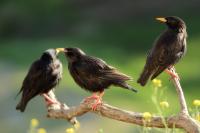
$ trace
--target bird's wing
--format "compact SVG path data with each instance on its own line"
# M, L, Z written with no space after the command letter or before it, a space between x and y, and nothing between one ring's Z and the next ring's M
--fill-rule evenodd
M97 79L102 80L102 79L109 80L121 80L125 81L127 80L131 80L131 77L124 74L120 72L115 68L109 65L104 61L101 59L93 57L88 57L85 61L86 65L85 63L86 68L85 66L85 73L86 71L89 75L90 76Z
M17 95L17 96L24 90L29 89L25 86L30 85L31 87L31 84L30 84L33 79L39 77L37 76L41 74L41 72L40 71L36 71L36 69L37 69L39 65L38 66L39 62L38 61L34 61L36 62L33 62L24 80L23 81L22 87L21 88Z
M48 80L48 76L47 78L45 71L43 70L43 66L39 60L38 60L34 62L31 66L23 82L21 89L18 94L22 92L22 90L25 96L26 94L28 98L30 96L37 95L39 92L38 87L41 87L42 89L42 85L40 84L46 84Z
M172 53L170 48L169 48L167 43L163 41L158 41L157 44L151 52L149 56L150 59L151 57L151 61L148 63L150 64L154 67L152 67L153 71L152 69L153 74L151 78L152 79L156 78L156 77L172 64L173 61L171 60L173 57Z
M155 78L167 68L171 65L169 64L171 63L167 62L166 58L168 54L165 50L161 49L159 53L161 54L156 56L158 57L157 58L153 60L155 61L154 64L155 68L154 66L153 74L151 78L153 80Z

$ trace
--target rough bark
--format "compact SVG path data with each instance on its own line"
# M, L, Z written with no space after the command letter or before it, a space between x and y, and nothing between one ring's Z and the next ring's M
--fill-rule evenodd
M116 120L134 124L142 126L144 126L144 121L143 114L141 113L128 111L106 104L99 105L96 110L96 111L91 110L91 106L94 102L93 100L89 100L88 103L82 103L79 105L72 107L69 108L66 104L58 105L52 105L48 107L48 117L53 118L61 119L65 119L69 121L74 125L77 121L75 117L83 115L89 112L92 112L100 116L101 116ZM173 78L172 81L176 89L180 105L180 113L174 116L171 116L164 118L169 129L170 128L179 128L183 129L188 133L200 133L200 123L192 118L189 114L188 111L183 91L178 78ZM149 122L145 123L145 126L150 127L165 128L165 126L161 117L159 116L152 116L151 120ZM55 98L54 93L50 92L53 98ZM171 71L175 72L175 69Z

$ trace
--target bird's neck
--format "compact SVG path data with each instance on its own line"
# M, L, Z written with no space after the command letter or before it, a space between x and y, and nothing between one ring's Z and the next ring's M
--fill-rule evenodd
M184 25L183 27L175 28L170 27L172 28L169 27L168 30L171 32L176 34L183 33L183 34L186 33L186 27Z

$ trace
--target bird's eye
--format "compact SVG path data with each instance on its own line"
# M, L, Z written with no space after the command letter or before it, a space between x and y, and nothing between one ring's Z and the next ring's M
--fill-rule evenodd
M170 22L169 23L173 25L176 25L177 23L177 21L172 19L168 21Z

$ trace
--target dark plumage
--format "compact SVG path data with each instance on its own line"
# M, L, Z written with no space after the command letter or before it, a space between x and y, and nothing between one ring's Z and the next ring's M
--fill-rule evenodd
M118 71L114 68L108 65L104 61L100 59L95 57L87 56L81 49L77 48L66 48L65 51L65 56L67 57L68 63L68 68L70 72L70 73L77 84L82 88L88 91L93 92L99 92L101 93L111 85L113 85L121 87L125 89L131 90L135 92L137 91L129 85L129 84L125 82L132 79L128 76Z
M171 16L172 17L159 18L155 18L159 21L166 24L168 28L164 31L156 41L154 45L148 54L145 66L141 75L137 82L144 86L147 82L150 77L152 81L155 78L166 69L170 68L180 60L186 52L186 39L187 37L186 26L183 20L177 17Z
M66 48L66 50L65 54L67 58L69 63L68 68L72 76L77 84L81 87L91 92L98 92L102 91L107 88L111 85L113 85L125 88L130 90L137 91L125 82L132 79L128 76L122 73L121 73L114 68L108 65L102 60L101 59L89 56L86 55L83 51L78 48Z
M62 66L61 62L57 59L57 55L59 51L59 49L55 50L56 49L48 49L48 50L44 52L40 58L39 60L34 61L29 70L29 71L24 80L20 91L18 94L20 94L22 91L22 96L20 101L16 108L16 109L22 111L20 112L24 112L24 111L28 102L37 95L47 93L57 85L62 77Z

